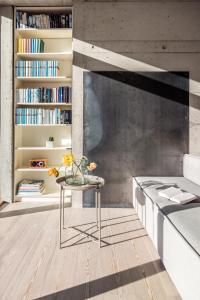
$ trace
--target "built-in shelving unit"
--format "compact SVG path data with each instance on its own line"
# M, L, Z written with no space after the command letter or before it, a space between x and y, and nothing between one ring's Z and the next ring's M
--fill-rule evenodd
M28 151L37 150L51 151L64 150L71 149L71 147L55 147L51 148L43 147L19 147L14 150L18 151L16 150L21 151L26 151L30 150Z
M52 39L72 39L72 29L70 28L56 28L46 29L22 28L18 28L20 29L16 29L16 37L19 38L19 37L26 38L33 38Z
M47 101L35 102L27 98L21 103L17 97L17 90L22 89L45 89L62 88L67 87L72 88L72 61L73 57L72 44L72 28L52 28L48 29L26 28L15 28L14 54L15 62L15 70L17 65L17 61L57 61L59 65L57 76L19 76L15 71L15 132L15 156L14 181L15 201L57 201L59 198L59 188L55 182L55 177L48 177L48 170L53 167L58 167L62 160L63 155L72 151L71 147L72 143L71 124L65 124L65 116L61 124L52 124L48 122L43 124L28 124L31 120L24 122L23 116L19 125L18 113L19 109L27 111L28 117L28 110L49 110L72 111L71 94L69 101L57 102L55 101L51 102ZM18 185L23 179L44 180L45 190L44 194L33 196L19 196L17 193L18 189ZM15 16L17 16L17 12L21 11L26 13L39 14L47 13L52 14L65 14L72 13L72 8L32 7L27 8L19 7L15 11ZM32 51L19 51L18 43L19 39L42 39L44 46L44 51L35 53ZM48 159L48 168L29 168L29 160L34 159ZM46 147L46 142L49 137L54 137L54 148Z
M16 54L18 58L22 59L31 60L37 59L50 60L72 60L72 52L59 52L61 53L49 52L51 53L45 52L47 53L18 53Z

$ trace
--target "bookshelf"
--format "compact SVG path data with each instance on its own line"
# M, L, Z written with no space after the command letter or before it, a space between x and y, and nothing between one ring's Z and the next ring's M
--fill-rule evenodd
M52 27L52 23L46 23L47 17L54 15L56 20L53 25L58 27L61 23L57 22L58 18L69 18L72 13L72 8L44 7L17 7L15 10L15 21L14 55L15 73L14 88L15 92L14 99L14 116L15 120L14 139L14 181L15 201L32 201L36 202L40 201L44 202L58 201L59 197L59 188L55 182L55 178L47 176L49 168L56 167L60 165L63 155L72 151L72 134L71 125L72 103L72 62L73 58L72 41L72 28L42 28L43 24L42 14L46 15L44 24ZM45 190L41 195L18 195L18 185L23 179L40 180L44 180ZM29 160L43 158L48 159L48 164L47 168L29 168ZM38 27L38 19L40 28L15 28L22 24L25 19L28 22L33 21L33 26ZM54 137L54 144L53 148L47 148L45 144L49 137ZM63 26L68 26L70 22L67 20ZM49 65L45 64L47 69L44 70L44 63L48 61ZM45 49L40 48L42 42ZM30 76L34 69L34 76ZM72 195L68 193L69 198ZM19 15L21 19L19 23ZM54 72L53 76L50 75Z
M53 60L72 60L72 52L53 52L47 52L45 53L17 53L17 57L19 57L21 59L32 60L36 59Z

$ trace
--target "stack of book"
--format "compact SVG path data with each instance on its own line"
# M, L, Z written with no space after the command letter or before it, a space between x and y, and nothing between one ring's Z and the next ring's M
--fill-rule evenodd
M52 109L48 109L36 108L38 109L32 108L17 108L16 111L16 124L32 125L51 124L71 124L72 120L72 117L71 110L62 110L58 108Z
M19 103L71 103L72 99L72 91L71 87L68 87L64 86L66 87L50 88L35 88L17 89L16 92L16 102Z
M25 39L19 38L17 42L17 52L22 53L43 53L44 51L44 41L41 39L33 38L29 39Z
M72 28L72 14L73 13L69 12L66 14L48 14L50 13L36 14L27 12L17 11L16 14L16 28L35 28L39 29L60 28Z
M16 62L16 76L19 77L57 77L58 75L59 65L58 61L21 61L21 60Z
M20 196L35 196L42 195L44 192L45 191L44 180L36 180L28 179L24 179L19 183L18 188L18 193L16 193Z

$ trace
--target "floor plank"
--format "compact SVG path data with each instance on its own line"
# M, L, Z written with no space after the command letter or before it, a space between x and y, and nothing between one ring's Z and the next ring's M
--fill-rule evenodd
M23 203L15 203L0 209L0 236L1 240L0 257L0 300L7 300L38 299L43 300L59 299L68 300L98 299L107 300L148 300L181 299L177 291L163 266L151 241L133 209L121 208L102 208L102 247L98 248L98 243L91 240L91 236L97 239L98 235L95 222L95 209L91 208L77 209L65 208L65 227L74 227L63 231L63 240L62 249L59 248L59 211L57 205L51 205ZM87 231L88 237L82 236L81 231Z

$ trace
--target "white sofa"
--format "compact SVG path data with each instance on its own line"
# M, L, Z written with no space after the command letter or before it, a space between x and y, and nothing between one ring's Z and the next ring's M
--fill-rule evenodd
M183 158L183 177L133 177L133 204L141 221L146 229L154 244L166 268L181 296L185 300L200 300L200 199L191 203L183 205L175 204L168 200L158 196L159 190L172 186L177 186L184 190L196 195L200 198L200 156L186 154Z

